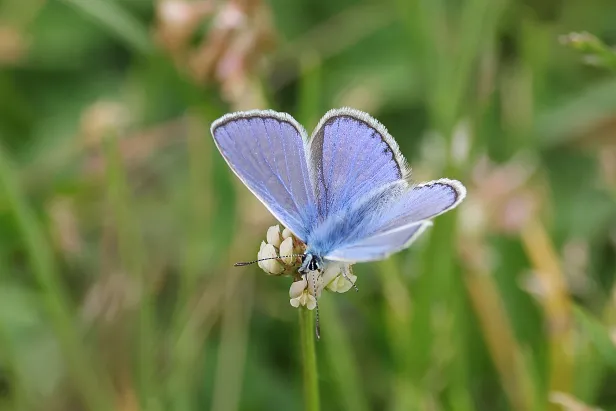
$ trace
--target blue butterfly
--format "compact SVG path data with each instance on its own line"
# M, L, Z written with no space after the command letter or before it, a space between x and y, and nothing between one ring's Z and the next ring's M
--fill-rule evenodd
M442 179L414 185L409 182L410 170L396 142L383 125L366 113L350 108L343 108L327 111L310 138L302 126L290 115L269 110L262 111L256 110L228 114L215 121L210 127L215 143L231 169L277 219L307 245L299 272L305 274L315 271L323 272L329 263L353 263L379 260L408 247L431 223L431 219L454 208L465 198L466 189L458 180Z

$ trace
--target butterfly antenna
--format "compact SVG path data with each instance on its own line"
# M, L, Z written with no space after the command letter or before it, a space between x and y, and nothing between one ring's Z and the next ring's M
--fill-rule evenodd
M319 340L320 340L320 330L319 313L319 309L318 302L316 302L316 306L315 308L316 312L315 331L316 339Z
M359 292L359 290L355 283L355 282L352 281L348 275L347 270L343 268L342 273L343 277L348 281L349 281L356 292ZM350 265L348 268L348 272L351 272L351 268Z
M308 276L307 280L312 282L312 295L314 296L315 300L315 312L316 316L315 321L315 331L316 339L320 341L320 328L319 313L319 309L316 292L317 294L316 284L316 280L315 282L314 276Z
M283 256L273 257L258 259L253 261L245 262L238 262L233 265L236 267L245 266L260 262L261 261L269 260L274 259L278 259L290 257L301 257L306 255L304 254L290 254L292 255Z

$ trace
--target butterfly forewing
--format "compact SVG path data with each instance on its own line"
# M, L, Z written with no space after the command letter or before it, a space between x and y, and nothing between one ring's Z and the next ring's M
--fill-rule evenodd
M309 145L309 165L319 207L319 214L324 217L346 210L369 193L392 182L406 178L408 172L405 160L400 153L396 143L383 126L367 114L353 109L344 108L328 112L322 119L312 136Z
M244 183L264 204L275 217L301 239L305 239L309 228L314 225L317 210L315 197L308 171L304 146L306 134L303 128L289 115L268 110L240 112L224 116L213 123L211 131L217 146L225 159L235 173Z

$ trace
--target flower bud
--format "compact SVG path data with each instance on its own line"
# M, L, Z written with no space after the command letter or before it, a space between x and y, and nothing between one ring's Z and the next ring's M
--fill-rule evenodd
M259 251L257 255L257 260L259 260L263 258L263 250L266 245L265 241L262 241L260 245ZM262 270L266 270L265 269L263 265L263 261L258 261L258 265Z
M282 232L282 238L285 239L292 237L293 234L292 233L288 228L284 228L284 230Z
M326 287L326 288L333 292L338 292L339 288L340 288L341 282L340 280L344 280L345 279L341 276L336 276Z
M260 261L259 265L262 269L268 273L276 275L283 272L284 268L275 258L279 257L278 256L276 250L273 245L269 244L265 244L259 253L258 256L259 259L265 259L264 261Z
M337 263L331 262L325 265L325 269L322 276L323 284L327 286L335 279L340 275L342 270L344 266L342 263Z
M289 296L292 298L296 298L300 297L306 288L307 287L307 283L306 279L302 278L302 280L294 282L292 284L289 291Z
M280 245L280 253L281 259L284 264L290 265L293 263L294 257L291 255L294 254L293 244L293 240L291 237L287 237Z
M354 274L348 273L347 274L348 279L343 276L342 274L338 275L335 279L330 282L327 287L331 291L341 293L347 292L351 288L355 282L357 278Z
M280 229L279 225L275 225L270 227L267 231L266 238L268 243L275 247L279 247L281 243L281 238Z

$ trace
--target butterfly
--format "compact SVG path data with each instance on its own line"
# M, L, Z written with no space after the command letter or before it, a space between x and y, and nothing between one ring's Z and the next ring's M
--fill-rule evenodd
M307 246L298 272L303 275L316 271L323 273L329 264L347 264L380 260L411 245L431 223L431 219L456 207L466 197L466 188L458 181L444 178L415 185L410 182L410 169L396 142L383 125L366 113L350 108L329 110L320 121L310 138L302 126L289 114L268 110L253 110L228 114L211 123L211 133L217 147L231 169L247 187L284 226Z

